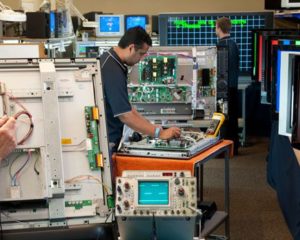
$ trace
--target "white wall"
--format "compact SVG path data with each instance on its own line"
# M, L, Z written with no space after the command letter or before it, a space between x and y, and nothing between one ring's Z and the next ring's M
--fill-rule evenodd
M74 3L82 13L93 11L102 11L108 13L126 13L130 14L141 13L152 15L164 12L225 12L258 11L264 11L264 0L194 0L187 0L183 1L177 0L74 0ZM19 9L21 5L21 0L2 0L3 3L8 5L15 9ZM41 0L34 0L40 3L43 1Z

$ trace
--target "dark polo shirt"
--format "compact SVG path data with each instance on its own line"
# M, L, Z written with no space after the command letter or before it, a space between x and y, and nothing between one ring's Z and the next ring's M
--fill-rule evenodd
M112 48L108 51L103 53L100 58L101 69L102 77L102 81L104 89L104 93L106 112L106 116L108 128L109 141L118 145L121 139L124 125L119 119L118 116L131 111L132 108L128 98L127 83L127 75L128 71L126 66L121 62L121 60Z

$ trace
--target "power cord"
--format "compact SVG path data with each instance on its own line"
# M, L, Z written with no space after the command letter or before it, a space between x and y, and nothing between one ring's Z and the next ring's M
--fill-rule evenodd
M152 223L152 235L151 240L157 240L156 225L155 216L153 212Z
M201 221L199 223L199 240L201 237L202 227L201 225L202 221L203 213L201 209L200 210L192 207L190 205L188 208L197 213L197 221Z
M0 206L0 240L3 240L3 235L2 220L2 206Z
M13 116L16 120L22 115L25 115L29 118L30 122L30 127L26 135L19 141L18 142L17 144L20 145L24 144L25 141L29 138L32 133L34 126L32 118L32 116L28 111L24 110L22 111L21 111L17 113Z

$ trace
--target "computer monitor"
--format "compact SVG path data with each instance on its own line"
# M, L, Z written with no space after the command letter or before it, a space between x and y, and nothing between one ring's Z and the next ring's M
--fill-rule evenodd
M96 42L92 41L83 42L79 41L78 41L76 45L76 57L78 58L83 57L81 58L86 58L88 53L88 49L89 47L94 48L96 48ZM97 48L99 48L98 46Z
M99 46L87 46L86 49L86 57L89 58L95 58L99 57Z
M54 11L50 11L49 18L49 24L50 36L51 38L55 38L56 32L56 13Z
M300 0L281 0L281 6L284 8L300 8Z
M98 28L96 28L96 36L99 37L121 37L124 33L124 15L99 15L97 14L95 18L97 23L98 23Z
M145 29L146 29L146 24L148 24L148 16L146 15L125 15L125 30L129 30L128 29L133 27L140 26Z

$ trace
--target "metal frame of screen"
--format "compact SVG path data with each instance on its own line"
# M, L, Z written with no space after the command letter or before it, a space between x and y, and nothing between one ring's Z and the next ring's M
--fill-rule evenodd
M230 13L189 13L159 14L159 21L160 43L161 46L187 46L210 45L216 45L217 39L215 32L215 20L220 17L229 17L233 22L233 28L231 32L231 36L237 43L240 50L240 74L250 75L252 68L252 35L251 31L254 29L263 28L273 28L273 12L244 12L242 13L232 12Z

